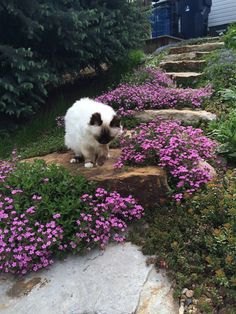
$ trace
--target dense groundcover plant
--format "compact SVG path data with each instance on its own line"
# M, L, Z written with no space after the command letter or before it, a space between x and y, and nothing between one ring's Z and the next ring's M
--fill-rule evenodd
M212 53L208 58L208 62L206 67L204 70L204 74L203 78L205 83L206 81L211 83L215 91L227 88L234 88L236 84L236 51L233 49L220 49Z
M199 300L197 305L201 313L236 313L236 270L235 266L236 260L236 172L228 171L227 175L207 184L205 189L197 193L191 198L177 205L172 203L165 206L161 206L145 217L150 224L150 227L145 235L145 243L143 249L146 254L157 254L159 260L164 260L168 268L169 272L176 282L176 296L181 295L182 288L186 287L194 290L194 297Z
M180 200L184 197L184 193L191 194L197 190L205 183L211 179L210 169L208 165L202 163L205 161L212 162L215 160L214 151L216 143L206 137L201 129L195 129L191 126L181 126L180 122L176 121L163 121L159 118L149 123L142 124L137 128L133 130L129 136L124 136L121 140L121 155L114 167L120 168L125 165L145 165L147 164L158 165L166 170L171 176L171 181L174 185L175 192L174 197L176 200Z
M200 107L204 98L209 97L212 93L211 88L209 85L203 88L197 89L186 88L186 89L173 87L173 81L168 78L167 75L159 70L149 69L145 69L146 73L143 79L145 81L141 85L134 75L134 82L137 81L137 84L124 83L119 85L116 89L110 91L96 98L96 100L110 105L119 112L123 116L131 115L134 110L140 111L146 109L164 109L173 108L181 106L189 106L195 108Z
M131 197L122 197L118 192L108 192L89 183L83 177L70 175L66 169L53 164L48 166L42 161L37 161L33 163L8 163L1 160L0 168L0 271L23 274L29 271L36 271L53 263L54 257L70 252L76 252L94 247L104 248L110 238L118 242L124 241L128 222L135 219L140 219L143 215L143 208Z

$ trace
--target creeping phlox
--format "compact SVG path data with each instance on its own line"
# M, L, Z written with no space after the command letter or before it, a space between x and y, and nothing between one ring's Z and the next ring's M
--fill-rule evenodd
M203 88L196 89L188 88L175 88L172 80L164 73L159 70L150 69L146 69L150 75L149 79L145 80L142 85L126 83L121 84L116 88L96 98L96 100L109 105L116 109L121 116L128 116L132 115L133 111L140 111L148 109L164 109L173 108L181 106L189 106L195 108L200 107L204 99L210 97L212 93L212 89L210 85Z
M67 208L61 208L59 213L56 209L51 211L46 207L53 203L53 199L45 200L47 194L33 192L36 187L38 191L43 192L48 185L53 189L58 187L52 184L54 177L45 177L44 173L46 168L44 166L32 169L38 169L41 189L38 189L38 184L32 187L32 193L28 192L21 187L19 176L15 174L20 164L13 162L0 161L0 271L8 273L15 273L23 275L30 271L37 271L52 264L56 255L68 252L76 252L86 249L90 250L94 246L104 249L109 240L112 239L117 242L121 242L125 240L125 234L127 231L127 224L132 220L140 219L144 213L142 206L138 205L132 196L122 197L118 192L108 192L100 187L93 193L81 195L81 206L77 209L71 204L70 215L67 214ZM72 200L78 198L76 189L70 196ZM50 197L59 197L58 190L56 191ZM42 208L44 211L44 218L40 215ZM35 171L30 171L33 177L36 175ZM25 167L34 167L29 164L25 164ZM12 175L13 181L8 181ZM57 182L56 174L55 172L55 182ZM15 182L11 185L7 182Z
M203 161L214 162L215 158L214 152L216 147L216 143L204 135L202 129L195 129L191 126L181 126L180 122L176 121L164 121L157 119L147 124L142 124L131 132L130 136L124 136L121 140L122 153L117 163L114 166L119 169L125 165L157 165L167 170L173 180L175 186L173 197L178 201L184 197L184 193L191 194L200 188L204 184L211 180L210 166Z

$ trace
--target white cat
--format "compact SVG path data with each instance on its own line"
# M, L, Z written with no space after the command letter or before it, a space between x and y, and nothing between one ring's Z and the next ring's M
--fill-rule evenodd
M120 124L120 120L113 109L109 106L98 102L88 98L83 98L74 103L68 110L65 116L65 143L67 147L73 150L75 154L75 158L71 159L71 162L77 162L84 158L85 163L84 166L90 168L96 165L103 165L109 154L109 148L108 144L118 135L122 133L122 128Z

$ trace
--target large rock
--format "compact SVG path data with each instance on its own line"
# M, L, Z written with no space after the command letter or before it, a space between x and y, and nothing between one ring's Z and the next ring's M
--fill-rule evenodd
M154 265L146 266L146 258L140 251L138 247L129 243L121 245L109 245L105 251L94 250L83 256L71 256L62 261L58 261L47 270L45 269L39 272L30 274L18 279L12 276L2 274L0 277L0 311L4 314L27 314L31 313L44 314L130 314L134 313L141 314L174 314L178 313L178 308L172 297L172 293L171 284L163 271L156 273Z
M192 122L207 121L211 121L216 119L216 115L212 113L202 110L196 110L184 109L180 110L176 109L164 109L162 110L145 110L141 112L136 112L135 111L134 116L144 122L147 122L152 120L156 118L157 117L161 117L162 119L169 120L173 120L173 119L182 121L183 122Z
M121 151L118 149L112 149L110 152L111 158L105 162L104 166L91 168L84 168L83 164L70 164L70 160L74 154L70 151L66 153L53 153L45 156L27 159L26 161L31 161L35 159L42 159L49 163L57 163L66 167L73 175L84 175L89 180L98 182L100 187L109 188L117 191L124 195L132 195L144 206L153 206L155 203L164 201L166 199L169 188L166 173L163 169L154 166L144 167L126 167L125 169L119 170L114 169L114 164L117 160Z

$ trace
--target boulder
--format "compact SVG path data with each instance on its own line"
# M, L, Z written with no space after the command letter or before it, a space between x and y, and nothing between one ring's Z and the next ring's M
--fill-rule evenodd
M114 169L113 165L117 160L121 152L119 149L111 149L110 152L111 158L107 160L103 166L91 168L84 168L83 164L71 164L69 160L73 157L73 153L69 151L65 153L53 153L45 156L30 158L23 161L32 161L36 159L41 159L46 161L46 163L56 163L64 166L74 175L84 175L88 180L98 182L100 187L108 188L112 190L116 190L124 196L133 195L139 202L141 204L146 207L150 207L159 202L163 202L167 197L167 193L170 189L168 185L166 172L162 169L154 166L144 167L125 167L125 169Z

